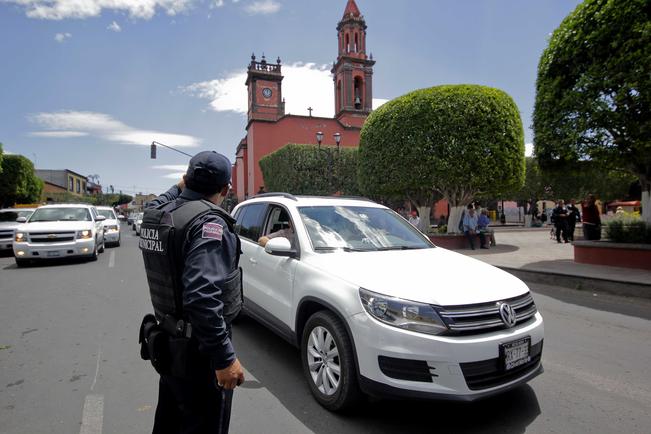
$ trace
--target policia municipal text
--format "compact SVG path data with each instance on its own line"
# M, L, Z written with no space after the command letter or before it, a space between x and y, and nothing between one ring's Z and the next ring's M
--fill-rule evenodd
M141 356L152 363L160 375L159 396L153 429L153 433L228 433L233 389L244 381L244 374L231 342L231 322L240 311L242 302L241 273L239 267L240 241L234 230L234 219L219 207L228 192L230 179L231 165L227 158L215 152L201 152L191 159L186 174L181 182L148 204L143 218L140 244L155 315L145 315L140 330Z

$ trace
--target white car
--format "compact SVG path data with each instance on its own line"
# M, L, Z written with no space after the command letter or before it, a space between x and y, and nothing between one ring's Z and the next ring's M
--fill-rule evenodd
M233 211L242 245L244 312L299 347L305 376L317 401L329 410L340 410L351 406L363 395L445 399L469 401L499 393L527 382L542 372L543 320L526 285L511 274L469 257L434 246L425 236L392 210L370 201L358 199L305 197L269 193L240 203ZM274 233L264 248L258 243L259 238Z
M98 214L104 216L105 220L103 221L104 235L106 243L109 243L118 246L120 245L120 223L112 207L98 206L97 209Z
M11 250L13 242L15 229L20 225L16 220L21 217L28 218L36 208L8 208L4 209L0 209L0 252L4 251Z
M17 220L22 223L15 231L13 246L14 256L18 266L24 265L31 260L81 256L85 256L95 261L99 253L103 252L105 245L104 232L102 224L106 217L99 215L94 206L83 204L58 204L39 207L29 218L21 217Z
M136 233L136 235L140 235L140 232L143 219L144 213L138 213L134 219L134 229Z

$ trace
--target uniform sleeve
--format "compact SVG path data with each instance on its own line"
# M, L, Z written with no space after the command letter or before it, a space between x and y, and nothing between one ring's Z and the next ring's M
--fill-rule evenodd
M225 281L231 270L236 249L236 239L222 219L213 215L207 215L197 220L188 231L185 253L185 264L182 276L183 290L183 308L192 325L193 335L197 337L200 351L210 357L213 369L225 369L235 360L236 356L223 315L222 288L221 284ZM215 236L215 231L203 231L204 224L209 224L212 230L217 225L223 226L223 234Z
M174 185L166 192L162 194L155 199L149 202L144 207L148 209L151 208L156 208L156 207L174 200L179 196L181 192L180 188L176 185Z

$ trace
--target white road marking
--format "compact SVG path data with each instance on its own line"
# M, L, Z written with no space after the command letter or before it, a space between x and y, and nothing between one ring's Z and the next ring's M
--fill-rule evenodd
M110 253L109 263L108 266L109 268L113 268L115 264L115 250L112 250Z
M90 390L93 391L96 384L97 379L99 371L101 354L101 345L98 345L97 357L96 364L96 369L93 381Z
M102 434L103 418L103 396L91 394L86 396L84 404L80 434Z

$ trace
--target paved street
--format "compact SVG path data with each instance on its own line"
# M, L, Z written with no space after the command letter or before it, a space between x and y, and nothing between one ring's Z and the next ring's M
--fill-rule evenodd
M431 432L542 433L649 433L651 419L651 302L575 291L542 285L531 285L537 304L545 319L544 374L525 386L500 396L472 404L378 401L368 402L352 415L334 415L321 408L312 398L302 375L297 350L249 319L240 321L234 329L235 346L247 373L247 382L236 393L231 433L427 433ZM0 259L0 433L98 433L113 434L150 432L156 400L156 374L138 355L137 333L142 315L151 310L135 236L125 228L121 247L107 249L97 262L50 263L17 270L10 255Z

